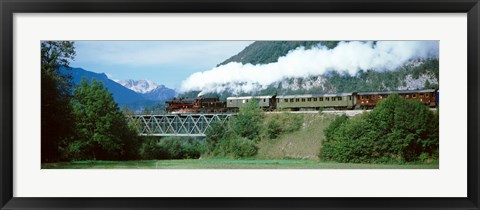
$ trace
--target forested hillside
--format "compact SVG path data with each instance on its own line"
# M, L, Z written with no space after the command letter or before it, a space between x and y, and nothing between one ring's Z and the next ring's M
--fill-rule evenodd
M247 47L238 54L233 56L218 65L223 65L232 62L238 62L244 64L248 63L255 64L265 64L275 62L277 61L279 57L284 56L291 50L295 49L302 46L308 49L319 44L323 45L330 49L335 48L339 41L256 41Z
M354 76L346 72L330 71L320 75L311 75L307 77L285 78L284 80L273 83L266 88L257 90L253 92L246 92L234 94L227 86L225 91L218 93L208 93L203 96L216 96L223 100L229 96L236 95L240 96L245 95L269 95L317 93L330 93L347 92L370 91L403 90L410 90L432 88L439 88L439 63L438 59L417 59L409 62L399 68L380 71L373 69L366 69L358 71ZM237 54L219 64L222 65L232 62L236 62L256 64L264 64L276 62L278 58L284 56L290 51L302 46L308 49L320 44L325 46L329 49L333 49L337 46L338 42L332 41L259 41L253 43ZM181 96L190 98L198 95L201 91L191 91L181 94Z

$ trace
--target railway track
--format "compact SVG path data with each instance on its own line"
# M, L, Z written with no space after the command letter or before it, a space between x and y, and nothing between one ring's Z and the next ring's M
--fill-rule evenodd
M324 110L320 113L326 114L342 115L344 114L348 116L353 116L364 113L365 112L369 112L372 110ZM267 114L279 114L283 113L302 114L316 114L321 112L318 111L273 111L271 112L264 112ZM438 109L434 108L430 108L431 111L435 111Z
M354 116L360 114L364 112L369 112L372 110L325 110L320 113L329 114L342 115L344 114L348 116ZM317 114L321 112L317 111L273 111L271 112L264 112L267 114L279 114L283 113L302 114Z

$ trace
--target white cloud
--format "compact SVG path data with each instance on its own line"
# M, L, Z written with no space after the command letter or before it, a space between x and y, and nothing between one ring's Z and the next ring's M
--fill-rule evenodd
M205 71L192 74L187 79L182 82L180 89L181 92L196 90L202 92L201 94L209 92L220 92L228 88L236 92L249 92L257 88L264 88L274 82L290 77L306 77L312 75L320 75L330 70L341 71L345 71L353 75L360 69L366 70L371 69L381 71L393 70L413 59L438 57L439 46L437 41L394 41L364 42L354 41L352 42L340 42L336 48L331 49L321 46L307 50L303 48L299 48L290 52L285 56L279 58L277 62L262 65L242 64L234 62Z

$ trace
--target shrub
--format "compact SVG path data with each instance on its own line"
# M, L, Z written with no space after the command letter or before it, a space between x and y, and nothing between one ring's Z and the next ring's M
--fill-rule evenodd
M342 116L337 116L324 131L324 134L327 140L332 138L335 131L339 127L346 122L347 122L348 118L346 115L340 115Z
M237 115L225 124L218 122L213 122L207 130L206 133L207 148L208 154L215 157L230 158L243 158L255 156L257 152L256 141L260 139L260 135L263 129L264 119L263 111L258 106L258 102L252 99L246 106L241 108Z
M380 155L374 145L378 134L372 130L371 125L366 123L364 116L346 121L338 126L331 135L330 138L323 142L321 156L325 159L333 160L341 162L352 162L356 163L363 162L370 162L367 160L378 158ZM336 119L342 119L341 117ZM337 120L338 123L341 120Z
M144 143L141 146L139 150L140 157L143 159L160 159L158 158L160 151L158 147L155 139L146 139Z
M303 115L299 114L284 113L279 116L281 116L280 118L282 121L282 126L285 133L289 133L300 130L301 126L302 128L303 120Z
M263 128L262 129L264 115L263 111L259 108L258 101L252 100L247 103L245 107L241 107L237 115L229 121L229 125L232 130L236 135L256 141L260 138L260 134Z
M199 158L202 153L206 150L204 142L198 139L192 138L170 137L166 137L161 139L151 138L146 140L142 145L140 149L140 156L144 159L184 159Z
M353 119L349 119L345 117L340 117L334 120L330 126L324 131L326 139L323 143L320 157L326 159L335 160L341 162L410 162L425 158L426 154L433 159L438 159L438 115L429 110L426 106L417 101L403 99L397 95L391 95L387 99L380 102L372 112Z
M213 151L221 140L227 138L228 134L229 136L231 132L232 131L228 130L228 126L223 124L223 123L216 121L211 123L209 128L207 128L206 133L205 131L206 137L207 147L208 151Z
M265 133L266 131L266 136L271 139L274 139L283 134L288 133L289 133L300 130L302 126L303 122L303 115L297 114L283 113L281 114L277 114L272 116L271 119L266 122L266 126Z
M271 139L275 139L276 138L280 135L282 134L283 130L279 121L277 118L272 118L271 120L267 122L266 129L267 137Z
M256 155L258 149L253 141L245 138L237 136L234 136L228 139L223 139L217 146L213 152L213 155L217 157L232 158L245 158L252 157Z

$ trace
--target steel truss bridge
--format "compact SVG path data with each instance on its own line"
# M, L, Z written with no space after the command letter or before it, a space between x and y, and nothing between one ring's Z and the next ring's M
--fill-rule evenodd
M230 113L213 113L209 114L172 114L150 115L131 115L127 116L127 120L134 123L137 127L140 136L205 136L206 129L214 122L219 122L223 124L236 114Z

